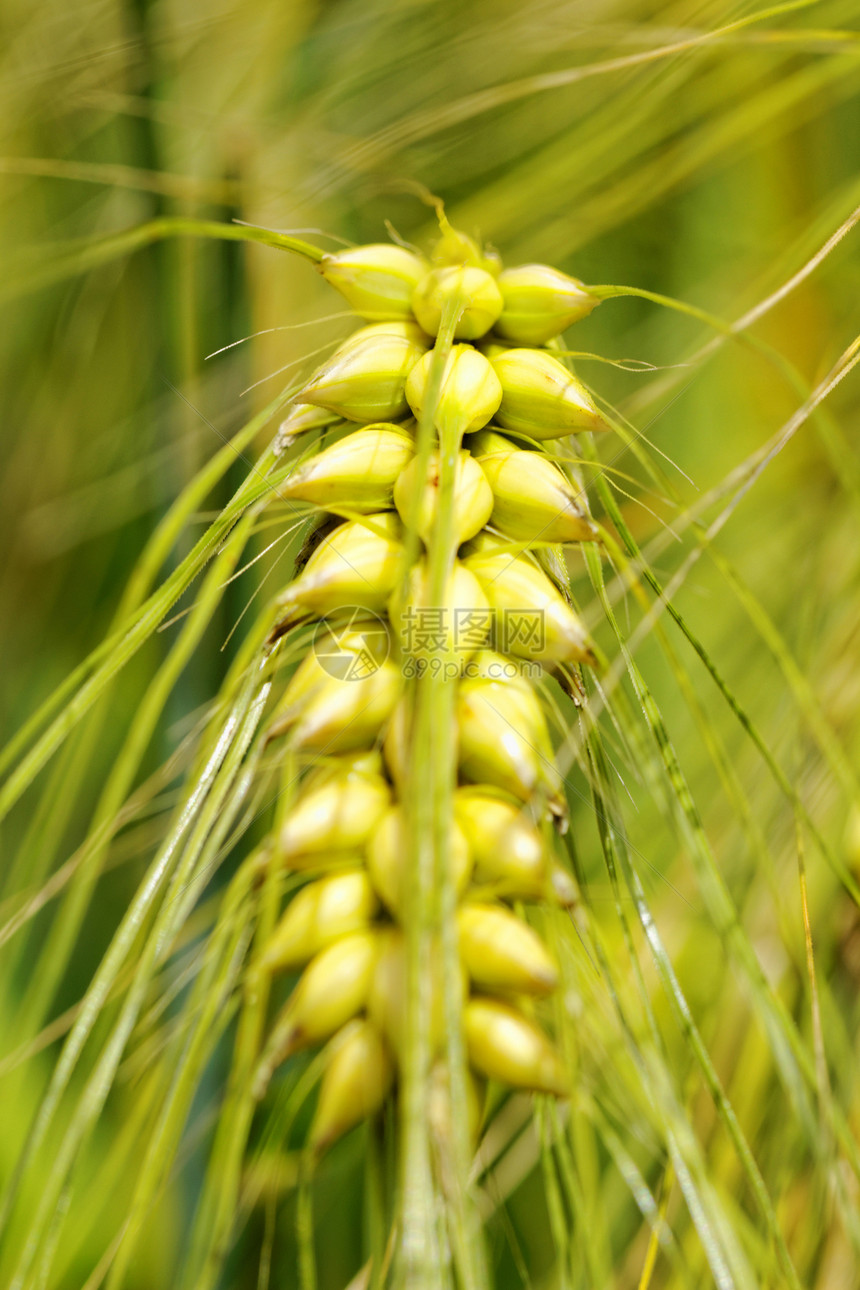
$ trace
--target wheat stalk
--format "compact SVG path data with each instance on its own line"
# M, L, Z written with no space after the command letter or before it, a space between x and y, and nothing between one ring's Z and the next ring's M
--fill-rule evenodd
M576 886L556 855L551 832L567 826L567 809L537 682L552 673L566 689L583 694L580 669L597 661L586 630L571 605L558 542L596 540L583 492L541 446L569 435L608 429L586 389L545 345L598 304L581 283L543 265L506 269L439 214L442 232L428 259L400 246L371 245L322 257L320 271L365 322L302 387L277 436L280 451L310 431L341 432L333 443L306 459L278 491L282 499L303 501L339 518L277 601L272 658L313 622L314 640L285 687L266 735L306 769L292 811L264 846L266 869L314 877L293 897L251 969L254 975L303 970L270 1033L253 1081L261 1098L279 1064L305 1047L328 1043L326 1065L308 1143L314 1157L401 1090L403 1172L396 1264L405 1284L436 1284L443 1258L434 1231L432 1196L438 1191L462 1214L471 1149L482 1124L486 1082L565 1098L571 1076L543 1026L539 1001L556 990L559 974L551 952L526 920L520 902L574 903ZM467 1283L479 1284L481 1262L454 1233L448 1238Z

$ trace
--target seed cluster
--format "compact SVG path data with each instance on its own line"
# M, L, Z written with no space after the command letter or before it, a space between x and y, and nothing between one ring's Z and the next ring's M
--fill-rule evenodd
M598 535L567 475L541 447L543 441L607 427L587 391L545 345L599 303L578 281L544 265L503 269L495 256L446 225L430 261L398 245L369 245L323 257L319 269L365 323L306 384L280 431L283 443L311 430L357 425L297 468L280 492L337 515L280 601L277 634L316 620L315 642L286 687L270 734L287 737L296 753L317 758L271 851L277 865L316 876L290 902L260 961L266 971L303 971L270 1037L260 1078L263 1084L285 1056L334 1038L310 1138L318 1150L381 1106L395 1080L405 1029L407 836L402 795L410 741L409 676L438 665L455 678L458 774L447 862L458 892L457 932L462 973L462 1017L478 1122L478 1079L559 1095L568 1091L563 1064L528 1003L557 987L557 967L540 937L510 906L515 901L573 902L573 882L552 857L545 821L566 811L544 711L528 672L594 662L588 635L566 596L557 544L593 540ZM426 554L405 570L408 531L430 547L439 515L442 453L449 453L453 474L453 529L458 550L441 600L433 600ZM438 446L429 455L417 453L416 425L431 410ZM435 1044L441 1050L444 1026L441 982L432 982ZM443 365L433 339L453 324L453 339Z

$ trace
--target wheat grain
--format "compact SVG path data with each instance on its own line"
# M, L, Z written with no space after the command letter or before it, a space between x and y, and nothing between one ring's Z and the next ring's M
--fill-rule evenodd
M324 257L319 270L369 324L345 341L301 391L281 434L321 425L311 406L363 425L302 463L282 492L323 508L359 513L330 532L280 599L276 637L312 620L326 620L346 672L336 677L320 651L310 653L289 682L270 732L298 751L357 749L369 762L341 754L309 774L270 853L277 866L325 874L293 898L259 961L263 970L305 969L269 1039L258 1082L262 1090L278 1063L298 1049L336 1036L310 1137L316 1151L376 1110L394 1087L404 1045L406 959L402 927L409 916L407 823L400 796L412 738L407 680L436 665L458 681L455 709L459 776L446 856L456 899L464 1032L474 1074L526 1089L565 1095L570 1085L550 1038L516 1000L551 994L559 977L551 955L536 932L504 902L516 899L570 904L576 893L536 824L542 815L564 820L566 809L543 706L527 668L595 662L582 622L527 546L595 539L596 531L566 474L539 449L525 450L504 429L538 441L606 427L588 392L543 344L598 303L579 282L542 265L507 270L446 224L428 261L399 247L371 245ZM452 541L460 551L434 600L429 562L416 551L412 533L429 549L441 519L444 452L451 471ZM384 615L388 659L361 659L371 613ZM442 1060L445 1012L437 970L432 964L432 1051ZM419 452L411 414L436 426L440 447ZM453 343L439 368L433 339L451 316ZM384 742L387 782L373 750ZM338 615L349 609L354 620L340 627Z

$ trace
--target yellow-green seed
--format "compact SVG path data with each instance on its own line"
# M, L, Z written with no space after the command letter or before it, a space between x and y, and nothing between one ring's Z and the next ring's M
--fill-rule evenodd
M458 439L463 435L477 430L487 424L499 407L502 395L501 384L489 361L481 353L467 345L455 345L447 357L434 414L434 424L442 435ZM411 369L406 384L406 398L416 418L421 421L427 399L433 356L432 352L424 355Z
M558 772L555 767L552 747L540 703L528 683L519 684L507 674L510 664L501 656L493 656L485 651L478 655L478 675L469 674L460 684L457 701L460 769L465 779L480 784L489 783L526 801L542 789L548 793L548 803L554 811L562 810ZM500 660L486 665L496 669L497 679L479 673L486 660L481 655Z
M356 620L351 617L345 624L336 619L320 623L315 634L314 643L288 682L269 731L270 738L282 734L294 724L308 702L326 689L333 678L354 682L372 674L387 660L390 650L390 637L386 626L378 617Z
M534 695L532 680L533 674L528 665L514 657L507 657L489 647L478 652L470 662L466 671L470 679L480 678L495 681L502 680L509 686L527 695Z
M431 1070L426 1119L435 1140L442 1142L450 1141L455 1133L451 1115L450 1080L446 1062L441 1058L435 1062ZM475 1075L472 1070L466 1068L465 1078L466 1114L470 1140L475 1144L481 1127L486 1097L486 1082Z
M519 806L479 788L464 787L457 790L454 801L455 816L466 837L475 862L474 881L477 885L491 884L499 894L533 900L546 894L549 876L546 852L540 832Z
M439 452L433 452L428 459L422 488L419 473L421 465L417 457L413 457L402 471L394 486L394 502L401 517L407 526L414 521L420 537L427 545L436 527L441 476ZM488 521L493 508L493 492L479 463L464 449L457 454L455 466L453 509L455 540L458 546L478 533Z
M461 907L457 916L461 959L475 986L480 990L545 995L554 990L558 982L557 969L539 936L521 919L502 906L469 902Z
M289 413L279 426L275 442L277 453L285 451L297 438L304 434L329 427L341 419L338 414L310 403L298 403L293 405Z
M350 753L321 757L316 760L303 782L303 791L308 792L334 779L351 776L381 776L385 773L380 749L360 750Z
M389 1050L376 1026L366 1020L357 1020L345 1028L330 1059L321 1083L319 1098L310 1131L309 1140L313 1150L319 1154L350 1129L379 1110L392 1086L394 1075L394 1066Z
M595 663L595 658L584 626L547 576L525 555L517 555L488 535L464 550L463 563L478 579L496 615L497 646L516 657L550 663L567 662Z
M305 501L331 509L341 508L364 513L378 511L392 505L394 484L414 455L414 442L411 435L393 423L381 423L356 430L303 463L278 489L278 496Z
M454 338L461 340L475 340L485 335L497 320L503 308L503 298L495 279L483 269L472 265L438 267L426 275L416 287L412 296L413 311L422 328L431 335L437 335L445 311L453 305L461 310L454 329Z
M468 264L486 267L481 249L473 238L451 226L445 216L441 213L440 221L441 236L432 248L432 259L435 264L441 266L458 266Z
M386 244L369 244L324 256L318 267L325 279L340 292L354 311L368 320L406 319L411 316L411 295L418 282L427 274L427 264L418 255L398 246Z
M369 339L377 338L394 337L410 341L424 350L432 346L433 340L414 319L370 323L357 329L338 345L337 353L342 354L352 347L360 344Z
M491 361L501 386L502 398L496 416L499 425L537 439L553 439L583 430L607 430L608 426L582 384L556 358L542 351L525 348L514 348L498 354Z
M374 611L384 608L401 572L402 554L402 528L398 516L390 512L369 513L365 518L340 525L327 536L311 556L302 574L279 599L284 611L282 622L294 622L307 615L327 616L341 609L360 607Z
M400 669L389 660L370 675L353 680L330 679L303 707L290 734L291 745L298 751L334 752L366 747L373 744L394 710L403 688L403 679Z
M514 1087L563 1096L569 1094L569 1081L560 1058L547 1036L532 1022L510 1005L497 1000L474 998L468 1002L464 1011L464 1028L468 1057L473 1067L482 1075Z
M280 1015L273 1031L272 1046L276 1064L300 1049L326 1040L366 1007L380 946L379 932L363 930L343 937L319 953L306 968Z
M573 323L588 315L600 302L579 280L568 276L549 266L536 263L504 269L498 280L503 300L503 309L495 325L496 334L520 345L540 346L559 334Z
M400 792L405 786L409 760L411 717L411 706L406 695L402 695L398 700L386 725L382 747L384 762L389 775Z
M367 423L391 420L405 415L408 410L405 392L406 380L412 369L426 351L424 347L412 340L391 334L377 334L362 339L347 341L311 379L298 396L303 402L321 406L348 420Z
M274 931L262 954L260 965L265 971L288 971L302 967L321 951L344 936L367 928L380 906L365 869L353 869L339 872L311 884L298 893L290 903Z
M365 844L390 805L391 793L387 782L381 775L354 773L332 778L303 792L294 805L278 835L276 853L280 861L288 867L302 867L299 862L304 858L360 848Z
M599 532L578 503L575 491L562 471L551 461L537 452L520 450L507 440L504 447L497 446L501 436L484 431L474 436L467 446L478 460L493 493L492 525L507 536L527 542L560 543L594 540Z
M398 919L402 918L408 893L408 838L403 808L396 804L388 810L374 830L367 847L367 866L373 886L386 906ZM467 842L456 822L451 821L447 859L455 889L460 893L467 887L472 868L472 859Z
M429 572L426 558L422 558L411 570L406 587L396 589L389 603L389 613L394 641L404 662L413 672L422 667L453 669L448 675L455 675L486 642L490 630L492 614L479 580L456 559L447 579L441 605L432 605L429 591Z

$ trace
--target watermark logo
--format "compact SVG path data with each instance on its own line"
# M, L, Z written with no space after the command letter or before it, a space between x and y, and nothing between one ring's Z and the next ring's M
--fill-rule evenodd
M372 676L387 660L390 649L390 639L385 620L366 608L354 607L335 623L325 619L318 623L311 647L322 668L333 678L344 681L358 681Z
M500 652L526 658L539 658L544 654L546 645L546 627L544 610L540 608L505 608L501 612L486 608L473 608L458 606L452 609L447 607L406 607L400 619L400 642L403 655L424 656L447 652L470 654L486 645L490 637L494 634L494 648Z
M403 654L420 656L453 650L458 653L470 653L486 644L493 625L493 613L490 609L457 607L452 610L446 607L413 607L407 606L400 619L400 641Z
M474 660L465 661L439 656L423 657L409 656L402 661L401 672L405 679L421 678L426 676L447 681L474 679L480 678L496 681L510 681L518 679L541 680L545 674L541 662L500 658L490 662L482 660L479 666Z
M488 607L449 607L407 606L400 616L398 638L403 676L408 679L427 675L447 679L476 674L469 661L476 652L489 646L502 655L512 656L518 661L504 663L509 670L503 677L491 679L510 679L526 670L531 674L542 676L541 660L546 650L546 628L544 610L529 607L494 610Z
M498 680L526 674L542 675L540 660L546 649L545 611L532 608L493 610L486 607L406 607L399 618L397 640L403 676L408 679L428 674L453 678L470 675L470 658L485 646L516 660L504 664L511 670ZM329 676L342 681L361 681L373 675L388 659L392 642L386 620L361 605L346 609L335 621L323 619L317 625L312 645L316 658Z
M505 609L501 612L501 621L498 625L499 648L502 653L511 653L523 656L540 656L545 651L546 639L544 610L531 608Z

